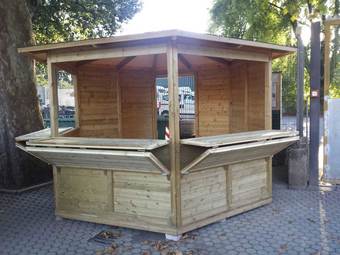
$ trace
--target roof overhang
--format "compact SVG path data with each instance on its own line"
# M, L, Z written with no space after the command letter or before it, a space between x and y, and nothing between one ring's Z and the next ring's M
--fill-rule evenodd
M290 54L296 52L296 48L285 46L266 43L229 38L218 36L190 32L178 30L167 30L165 31L143 33L139 34L115 36L104 38L92 39L77 41L57 43L19 48L17 52L30 56L36 60L44 62L47 60L47 56L59 53L67 53L91 50L104 49L120 47L125 47L143 45L150 45L150 46L161 43L166 43L170 41L175 41L179 43L199 45L221 48L228 48L251 52L258 52L270 54L272 59Z

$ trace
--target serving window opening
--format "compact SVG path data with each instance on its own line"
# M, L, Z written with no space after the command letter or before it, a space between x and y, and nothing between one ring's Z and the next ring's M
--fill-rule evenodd
M195 80L194 75L180 75L178 81L179 86L178 91L179 110L180 126L180 138L182 139L195 137L195 121L196 117L195 106L196 103L195 98ZM169 106L168 83L168 79L165 77L156 77L156 87L157 109L157 121L158 139L169 139L168 129L169 125Z

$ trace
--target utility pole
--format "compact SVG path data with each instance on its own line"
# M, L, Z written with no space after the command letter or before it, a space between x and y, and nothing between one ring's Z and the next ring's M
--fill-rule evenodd
M296 117L297 129L299 132L300 138L302 138L304 129L303 124L304 101L304 46L301 37L301 27L298 27L297 32L297 44L298 48L297 57L297 92L296 96L297 108Z
M310 93L310 145L309 150L310 154L309 161L310 168L310 172L309 185L318 185L319 179L319 162L318 157L320 136L319 132L320 110L320 88L321 76L320 71L321 63L320 65L321 58L320 35L320 22L312 23L311 30L311 70Z

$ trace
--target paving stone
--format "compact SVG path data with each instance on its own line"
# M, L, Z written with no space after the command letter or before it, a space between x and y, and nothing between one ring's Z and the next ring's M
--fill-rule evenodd
M194 255L217 254L318 254L340 254L340 191L340 187L334 188L330 191L306 190L289 190L283 185L274 185L272 204L238 215L224 221L212 224L190 233L197 237L193 239L188 239L177 242L167 242L170 250L179 250L184 253L192 251ZM57 222L54 215L54 203L52 186L18 195L0 193L0 208L4 208L0 214L0 253L8 255L25 254L94 254L98 251L103 251L110 246L87 241L93 236L103 230L121 231L122 235L114 241L118 246L117 254L141 254L146 250L153 254L160 254L152 245L143 243L143 240L156 241L153 234L148 232L122 228L116 228L104 225L64 219Z

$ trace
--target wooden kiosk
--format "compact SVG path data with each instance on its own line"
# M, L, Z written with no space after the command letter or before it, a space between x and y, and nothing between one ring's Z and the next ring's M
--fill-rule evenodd
M298 140L295 132L271 131L271 59L295 52L295 48L199 34L175 30L20 48L19 52L47 64L50 94L51 129L22 136L17 138L17 146L53 166L56 214L62 217L178 235L227 217L270 203L272 198L271 156ZM61 69L71 73L74 78L76 105L76 128L67 130L58 128L58 102L56 72ZM178 76L189 73L195 77L195 138L181 139L180 125ZM167 76L168 82L170 140L157 140L157 122L155 80L159 76Z

